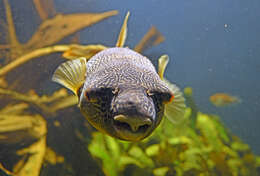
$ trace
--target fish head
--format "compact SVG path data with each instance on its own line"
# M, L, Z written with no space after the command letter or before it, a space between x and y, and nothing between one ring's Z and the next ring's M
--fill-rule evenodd
M81 111L86 118L94 127L103 132L109 135L123 140L132 141L139 141L145 138L151 134L161 121L164 114L164 106L165 102L170 100L171 96L171 92L166 92L158 89L156 90L149 90L143 87L125 87L121 86L116 88L102 88L86 89L82 94L80 102L80 107Z

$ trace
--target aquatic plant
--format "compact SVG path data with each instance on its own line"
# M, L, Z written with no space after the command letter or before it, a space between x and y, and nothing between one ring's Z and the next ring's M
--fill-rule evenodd
M253 155L248 145L242 142L225 128L217 116L201 113L196 107L191 95L191 89L186 89L186 97L189 107L186 111L185 120L175 125L168 123L166 119L152 136L142 142L136 143L123 142L97 132L81 117L77 118L78 111L73 107L77 102L76 98L62 88L50 93L42 93L42 88L37 80L26 81L25 71L30 75L36 74L32 68L41 60L37 58L51 59L52 53L61 53L65 59L74 59L82 56L88 58L108 47L101 45L90 45L70 44L54 45L59 41L83 28L87 27L106 18L117 14L117 10L98 14L77 14L57 15L52 0L34 0L35 7L42 21L38 29L26 43L20 43L17 38L11 11L8 0L4 0L6 19L1 20L1 32L7 35L0 35L2 41L7 41L0 44L0 175L20 176L55 175L59 176L70 175L106 175L110 176L117 175L226 175L259 175L260 158ZM165 39L153 26L135 48L136 51L141 52L151 46L159 44ZM28 70L20 68L27 65L31 66ZM37 62L29 62L36 58ZM43 64L50 66L47 62ZM46 76L48 82L50 77Z
M97 158L106 176L127 175L154 175L158 176L173 175L179 176L192 175L231 175L229 176L238 175L244 176L253 175L259 175L259 157L254 156L248 145L244 143L237 137L230 133L221 122L219 117L215 115L206 114L199 112L192 100L191 88L186 88L185 93L188 102L191 106L187 108L184 121L179 124L174 125L165 118L160 127L156 130L152 136L142 142L134 143L123 142L97 132L92 134L93 139L88 146L88 148L92 155ZM195 125L193 126L191 117L195 119Z

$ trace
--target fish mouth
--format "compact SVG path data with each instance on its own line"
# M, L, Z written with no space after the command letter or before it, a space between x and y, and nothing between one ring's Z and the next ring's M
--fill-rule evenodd
M113 126L120 139L130 141L139 141L143 139L149 135L152 130L151 129L152 124L151 120L146 120L142 123L137 125L137 127L136 128L131 125L123 119L132 118L134 117L129 117L122 115L118 115L113 117Z

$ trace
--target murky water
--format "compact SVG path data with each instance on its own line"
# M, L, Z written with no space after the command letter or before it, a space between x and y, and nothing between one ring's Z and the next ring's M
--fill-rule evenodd
M229 1L222 0L216 1L205 0L191 1L173 1L169 0L165 1L154 0L150 1L129 1L125 2L116 0L112 1L78 0L54 0L54 9L47 11L47 19L52 19L56 14L85 13L98 13L113 10L118 10L119 14L108 18L69 36L65 37L58 41L39 48L60 44L68 44L72 42L77 42L83 45L92 44L100 44L111 47L115 46L118 34L125 15L127 11L131 12L128 23L128 34L126 46L133 48L141 39L151 26L155 26L165 38L164 42L143 52L157 66L157 59L163 54L168 54L170 58L165 77L178 85L183 89L189 86L193 91L193 99L199 111L208 114L218 115L220 120L232 135L238 136L243 142L249 145L255 155L259 155L260 122L258 117L260 113L260 85L258 76L260 69L260 38L258 32L260 28L259 18L260 14L259 8L260 4L258 0L245 1L241 0L237 1L233 0ZM104 174L111 175L120 173L122 170L111 173L105 171L117 166L104 169L105 162L88 151L88 146L102 137L93 135L94 130L84 119L75 106L69 106L60 110L47 111L39 104L25 98L13 98L7 95L0 95L0 110L5 108L7 104L14 106L21 103L25 103L24 108L31 107L23 115L40 114L43 120L47 122L47 145L54 154L56 153L56 160L54 164L47 160L48 169L43 169L40 175L56 175L57 170L61 170L60 175L81 175L89 171L91 176ZM50 81L55 68L64 60L59 52L55 53L32 60L16 67L11 71L3 75L8 85L3 87L8 90L16 91L29 97L35 95L32 90L36 91L37 95L50 95L62 87ZM10 6L18 40L23 44L27 42L35 32L43 20L41 18L33 1L11 0ZM0 143L0 162L6 169L19 171L15 162L22 158L25 162L27 157L13 153L27 147L39 139L36 135L29 139L19 131L19 133L14 133L9 141ZM13 56L9 49L10 41L5 11L4 0L0 0L0 71L7 64L37 48L21 49L21 53L16 53L17 49L13 49ZM226 93L240 98L242 102L222 107L216 107L208 100L211 95L219 92ZM151 157L146 160L147 164L132 162L130 166L122 167L130 175L134 174L130 169L136 169L133 165L138 166L138 173L146 174L142 169L149 168L152 173L159 175L149 164L154 165L158 168L166 165L161 164L157 165L156 161L163 161ZM119 142L118 146L128 150L120 150L122 155L132 150L131 144ZM155 144L156 139L152 139L141 145L142 150L150 144ZM233 175L235 173L216 171L215 175ZM59 102L55 101L47 103L45 108L49 109ZM161 173L169 175L179 173L171 170L165 172L161 169ZM60 93L60 97L72 95L69 93ZM222 155L212 157L220 162ZM133 148L133 153L140 149ZM194 175L199 173L191 170ZM0 131L0 141L3 139ZM32 134L39 134L33 130ZM154 163L149 163L152 158Z

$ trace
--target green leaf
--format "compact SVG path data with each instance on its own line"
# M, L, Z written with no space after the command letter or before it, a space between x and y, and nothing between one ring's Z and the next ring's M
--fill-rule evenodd
M137 159L143 164L147 167L154 167L154 165L153 160L146 156L146 155L142 149L136 146L133 146L129 151L129 155Z
M209 116L205 114L199 113L198 116L197 123L198 127L201 131L202 133L205 138L206 142L210 145L216 149L214 150L220 150L222 145L222 143L218 137L218 134L214 124L212 120Z
M111 153L108 152L105 146L104 136L102 135L105 135L98 132L95 133L93 133L93 139L91 143L89 144L88 149L91 154L96 157L102 160L102 168L106 176L117 176L118 171L117 162L111 157Z
M109 149L109 153L112 154L109 156L112 156L116 161L120 156L120 147L116 139L109 136L104 136L106 137L106 141L108 149Z
M234 150L239 151L246 151L250 149L248 145L249 144L245 144L240 142L234 142L231 144L231 148Z
M192 140L185 136L182 136L178 137L169 139L169 141L168 142L173 145L184 144L191 144L192 142Z
M230 141L227 130L226 130L219 120L220 119L216 116L212 116L212 122L213 122L218 133L218 134L222 140L226 143L229 143Z
M156 176L165 176L167 173L169 169L168 167L159 167L161 168L157 168L153 170L153 174Z
M132 157L128 156L121 156L118 162L120 164L118 164L120 168L119 169L119 170L123 170L124 169L126 165L132 164L136 165L141 168L144 168L144 165L138 160Z
M256 167L260 167L260 157L258 155L256 158Z
M152 144L154 145L149 145L151 146L147 147L145 151L146 155L150 157L151 156L158 155L160 147L159 144Z

